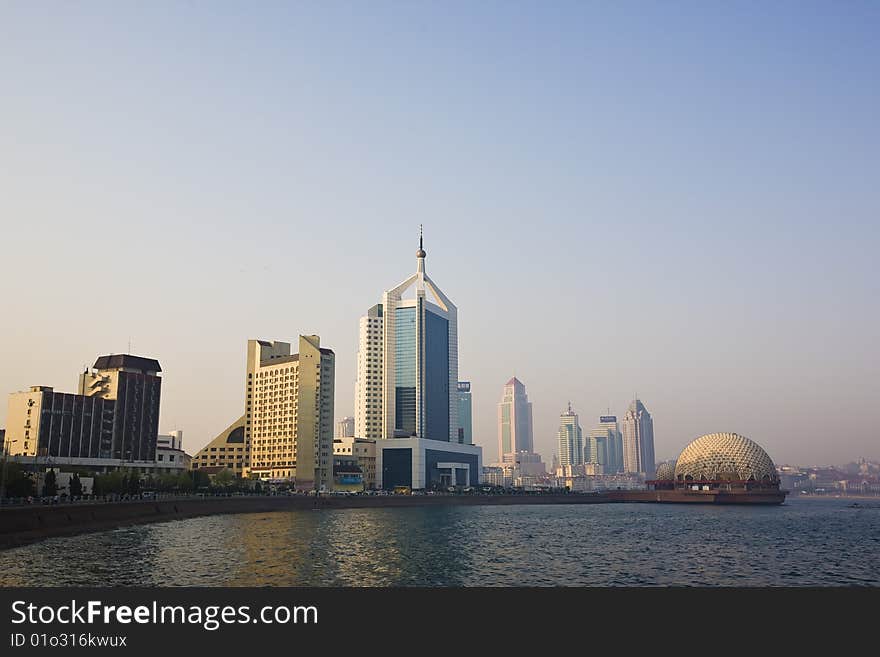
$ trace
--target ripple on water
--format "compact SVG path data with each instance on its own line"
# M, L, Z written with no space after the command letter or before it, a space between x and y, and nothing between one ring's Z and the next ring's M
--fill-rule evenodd
M629 505L454 507L334 510L204 517L55 539L0 552L0 586L158 585L163 586L392 586L559 586L641 586L880 585L880 525L877 514L849 508L841 501L791 501L784 506L768 508Z

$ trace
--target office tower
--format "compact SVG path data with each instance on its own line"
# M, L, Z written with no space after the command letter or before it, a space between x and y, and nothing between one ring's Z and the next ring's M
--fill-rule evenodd
M355 397L355 435L359 437L378 439L385 437L383 430L383 402L384 388L383 381L384 325L382 304L377 304L370 308L366 315L360 318L359 327L359 345L357 357L357 373Z
M609 438L607 431L599 429L593 429L587 436L585 440L584 457L584 463L602 465L604 468L608 466Z
M457 438L457 442L463 444L473 444L472 421L472 407L471 386L470 382L465 382L459 381L457 387L458 421Z
M631 403L623 420L622 434L623 438L623 462L624 472L628 473L639 474L649 479L653 478L655 465L654 448L653 423L651 416L641 401L637 399Z
M616 416L600 416L598 426L590 433L585 450L585 462L602 465L604 474L615 474L621 470L622 437L619 430Z
M532 404L528 400L525 387L515 376L509 380L504 388L502 399L498 406L498 429L499 461L505 461L505 455L518 452L533 452L533 433Z
M377 483L383 487L400 486L422 487L476 484L479 480L481 465L481 448L459 442L457 308L425 272L426 253L420 236L416 272L394 288L384 293L381 306L382 322L382 439L377 441L376 453ZM357 388L365 406L370 385ZM360 345L369 346L376 343L364 338ZM365 379L364 384L377 380Z
M153 359L129 355L99 356L93 370L86 370L80 377L79 394L63 393L46 386L33 386L27 391L10 394L7 422L8 440L13 441L11 453L38 457L92 459L108 459L143 464L155 462L161 383L159 363Z
M290 355L290 343L248 340L245 421L245 442L250 445L251 473L264 480L292 480L299 491L332 487L332 469L335 357L332 350L320 347L320 338L315 335L299 337L299 353Z
M457 308L425 273L425 253L420 241L420 247L417 253L417 272L383 295L384 322L384 438L411 436L440 441L457 442L457 406L455 395L458 380L457 335ZM404 299L403 294L412 288L416 297Z
M336 422L334 436L334 438L346 438L355 436L355 419L352 417L344 417Z
M560 426L558 434L559 454L559 460L560 466L570 466L583 465L584 451L582 432L578 419L578 415L574 413L570 401L567 410L560 415Z
M84 371L79 380L80 395L107 400L115 400L112 446L110 452L110 458L132 461L151 461L155 458L159 419L161 380L159 362L153 359L123 354L99 357L91 370Z

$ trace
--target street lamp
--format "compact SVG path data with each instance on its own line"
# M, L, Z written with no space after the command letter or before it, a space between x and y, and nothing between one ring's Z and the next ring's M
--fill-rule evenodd
M16 439L7 442L4 434L2 447L3 455L3 459L2 468L0 468L0 504L3 504L5 497L6 478L8 458L7 457L8 453L7 444L12 445L19 441Z

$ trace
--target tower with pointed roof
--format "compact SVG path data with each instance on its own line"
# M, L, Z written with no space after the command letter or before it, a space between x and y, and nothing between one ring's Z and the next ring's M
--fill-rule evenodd
M512 455L518 452L533 452L533 430L532 405L528 398L524 384L514 376L505 385L501 402L498 405L498 430L499 462L507 461L514 462Z
M387 438L411 436L433 440L459 442L456 393L458 381L457 308L425 272L426 253L420 229L416 272L383 295L384 332L383 337L383 436Z
M558 434L559 460L561 466L579 466L584 464L584 452L583 435L578 416L573 410L569 400L567 410L560 415L560 426Z
M630 405L622 422L623 452L623 464L625 473L639 474L648 479L653 478L655 470L653 419L640 399L635 399Z
M375 439L376 452L375 469L377 486L389 490L399 487L446 490L451 486L467 487L480 481L482 465L482 448L472 443L469 417L459 418L459 396L469 397L469 383L458 381L457 308L426 273L424 239L420 228L416 273L383 294L382 303L371 308L361 322L356 393L356 435Z
M459 431L458 410L457 308L426 273L423 235L420 227L416 272L383 295L382 303L371 308L366 316L361 318L356 391L356 434L361 437L376 438L414 437L459 443L464 442L464 432Z

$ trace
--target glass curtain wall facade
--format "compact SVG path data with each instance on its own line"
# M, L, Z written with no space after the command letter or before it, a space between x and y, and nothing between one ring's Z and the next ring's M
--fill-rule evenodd
M395 309L395 430L410 435L416 432L417 428L416 420L417 412L416 396L417 374L417 326L416 322L417 312L417 307L405 307Z
M425 314L425 344L424 403L425 431L422 437L431 439L448 441L450 434L450 414L449 331L448 320L426 309Z

